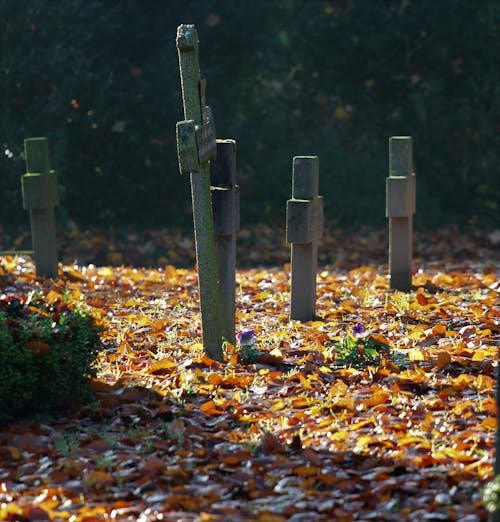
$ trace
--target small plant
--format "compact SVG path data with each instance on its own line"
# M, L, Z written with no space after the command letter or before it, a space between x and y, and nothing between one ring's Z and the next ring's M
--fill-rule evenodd
M496 475L490 482L486 484L483 494L483 503L488 512L493 513L496 511L500 510L500 475Z
M89 392L86 384L88 377L94 375L93 363L101 346L99 330L92 317L82 309L72 309L68 304L61 301L47 302L42 294L32 293L24 297L12 293L0 295L0 365L2 377L0 381L0 419L8 419L18 415L46 412L50 409L64 407L84 398Z
M239 344L240 350L239 352L242 360L246 362L252 363L256 361L262 353L255 345L257 340L257 336L254 330L246 330L238 333L236 337Z
M336 363L340 365L346 365L360 368L372 365L379 365L383 355L387 353L389 349L387 345L366 333L363 323L356 323L352 329L352 331L348 331L340 343L336 343L332 346L334 350Z
M59 453L66 459L71 459L74 455L79 446L79 432L70 432L56 435L53 439L54 449Z

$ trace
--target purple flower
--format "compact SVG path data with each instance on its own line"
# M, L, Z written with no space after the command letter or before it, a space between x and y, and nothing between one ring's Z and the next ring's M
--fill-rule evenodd
M246 330L237 334L237 337L236 335L238 341L241 346L251 346L255 344L257 339L257 336L254 330Z
M359 322L355 324L353 328L353 333L354 337L358 337L362 336L365 331L365 327L364 327L363 323Z

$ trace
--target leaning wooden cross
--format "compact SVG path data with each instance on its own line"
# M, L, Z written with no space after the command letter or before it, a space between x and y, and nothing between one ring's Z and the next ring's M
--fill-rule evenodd
M234 345L236 341L235 334L235 271L236 249L236 234L240 225L239 212L240 207L239 188L236 181L236 142L232 140L217 140L217 159L210 163L211 188L217 262L218 266L221 312L222 336Z
M58 274L58 264L56 242L56 234L54 208L58 203L57 178L56 173L50 169L48 142L47 137L29 138L24 141L25 160L27 173L23 175L21 180L22 186L23 207L30 212L31 229L36 271L37 275L43 277L56 278Z
M293 158L292 199L287 201L287 216L286 239L291 245L291 305L290 318L306 322L314 318L316 299L317 253L318 240L323 236L323 198L318 195L319 179L319 158L315 156L298 156Z
M416 178L413 166L413 155L412 138L407 136L397 136L389 138L389 176L386 180L386 216L389 220L389 262L390 288L406 292L411 291L412 279L412 260L413 228L412 221L416 203Z
M180 25L177 29L176 45L178 50L184 113L185 120L177 123L176 132L180 172L190 174L196 254L199 278L200 303L204 349L209 356L219 361L223 360L219 289L215 247L214 229L210 190L209 161L216 158L216 140L215 129L211 112L205 101L205 81L200 79L200 72L198 54L198 36L194 25Z

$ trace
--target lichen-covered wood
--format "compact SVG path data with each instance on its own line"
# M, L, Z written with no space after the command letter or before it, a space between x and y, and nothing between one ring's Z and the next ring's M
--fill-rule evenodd
M24 141L25 160L27 173L23 175L21 179L23 200L23 206L30 212L31 229L36 271L37 276L55 278L58 273L58 266L54 209L58 203L57 174L50 167L48 142L47 138L41 138L29 138Z
M412 223L416 205L416 179L413 164L413 153L412 138L407 136L396 136L389 139L389 176L386 180L386 215L389 219L389 271L391 288L406 292L411 290L413 229Z
M315 156L295 156L293 162L292 199L287 201L287 225L286 234L287 242L291 243L291 300L290 317L297 320L306 321L313 319L315 311L316 299L317 254L318 240L322 237L323 229L323 198L318 195L319 187L319 158Z
M234 345L236 341L235 334L235 291L236 285L235 281L236 261L236 234L239 229L240 219L239 187L236 180L236 142L232 140L217 140L217 159L210 164L211 185L215 235L216 251L218 265L222 329L222 336Z
M200 167L191 171L190 176L197 264L199 279L200 302L204 348L207 354L220 362L223 358L219 290L218 285L218 271L216 259L214 231L210 189L209 166L207 161L200 162L196 137L196 130L211 121L211 113L205 103L205 88L200 79L200 73L198 53L198 35L194 25L180 25L177 29L176 44L178 51L185 122L192 120L191 130L194 134L191 140L184 134L189 130L186 123L180 124L182 140L177 143L181 172L188 170L200 163ZM189 160L183 143L188 143L193 155ZM196 154L192 148L193 139L196 144ZM179 124L177 124L177 135L179 139Z

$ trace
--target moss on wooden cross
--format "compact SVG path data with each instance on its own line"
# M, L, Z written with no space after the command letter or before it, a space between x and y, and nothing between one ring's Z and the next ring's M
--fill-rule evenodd
M178 50L184 113L185 121L177 123L177 146L181 173L190 173L196 251L199 279L200 301L204 349L213 359L223 360L220 304L213 220L210 191L209 160L215 158L215 130L211 113L205 102L205 83L200 80L200 73L198 51L198 37L196 29L193 25L180 25L177 29L176 45Z

